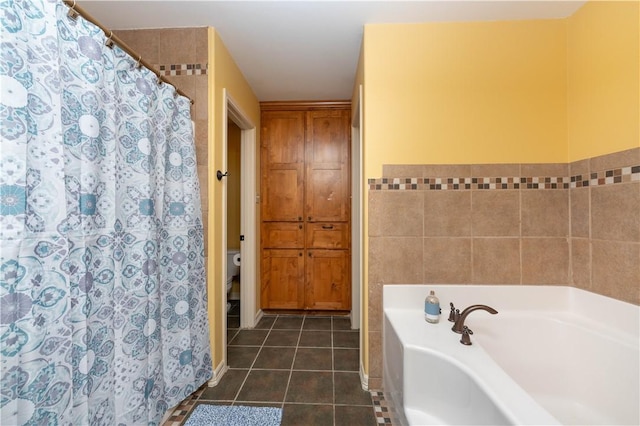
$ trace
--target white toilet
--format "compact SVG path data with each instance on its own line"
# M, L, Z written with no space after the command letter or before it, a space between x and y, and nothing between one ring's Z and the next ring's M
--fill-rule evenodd
M236 249L227 249L227 278L226 285L227 299L229 299L232 287L233 279L240 274L240 250ZM230 303L227 303L227 312L230 307Z

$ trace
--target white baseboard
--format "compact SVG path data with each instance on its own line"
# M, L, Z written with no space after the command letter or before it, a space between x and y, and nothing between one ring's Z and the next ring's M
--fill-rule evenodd
M369 390L368 381L368 376L364 371L364 366L361 362L360 364L359 375L360 375L361 385L363 390L367 391Z
M226 361L223 361L214 369L213 376L208 382L208 387L213 387L217 385L220 381L221 379L228 369L228 367L225 362Z
M264 316L264 312L260 309L256 314L255 316L254 323L254 328L262 318Z

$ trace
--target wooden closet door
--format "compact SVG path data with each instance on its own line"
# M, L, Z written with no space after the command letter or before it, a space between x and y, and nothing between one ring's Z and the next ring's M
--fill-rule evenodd
M316 310L347 310L351 308L350 287L350 262L347 250L334 250L312 249L307 251L306 265L305 308Z
M261 124L261 181L262 185L261 214L262 221L303 221L304 193L304 187L305 117L303 111L264 111L262 115Z
M349 111L345 110L325 110L307 112L306 155L305 200L305 220L311 222L348 221L350 216L349 177L350 160Z
M305 262L302 249L263 249L261 267L261 304L263 309L302 309L304 306L304 280Z
M270 109L262 110L261 123L261 305L262 309L313 310L347 310L351 308L350 267L350 111L346 105L339 109L314 106L287 105L290 109L283 109L281 105L271 105Z

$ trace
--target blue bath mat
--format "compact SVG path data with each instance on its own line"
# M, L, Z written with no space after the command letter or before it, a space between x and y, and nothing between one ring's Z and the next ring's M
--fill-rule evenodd
M278 426L281 424L282 412L282 408L268 407L236 406L199 404L193 411L183 426Z

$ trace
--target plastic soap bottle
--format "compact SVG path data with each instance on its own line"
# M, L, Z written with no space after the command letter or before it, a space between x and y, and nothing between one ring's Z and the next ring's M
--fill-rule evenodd
M425 321L432 323L438 323L440 318L440 310L439 299L435 295L434 291L431 290L429 295L425 299L424 309L425 315Z

